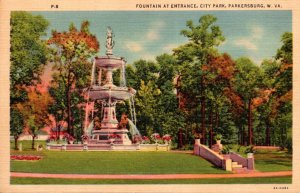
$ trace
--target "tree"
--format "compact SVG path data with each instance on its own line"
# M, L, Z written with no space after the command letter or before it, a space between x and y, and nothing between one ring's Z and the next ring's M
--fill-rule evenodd
M276 126L274 123L276 114L276 112L274 108L276 103L276 101L274 85L276 77L276 74L279 68L279 63L275 61L271 60L264 60L261 65L261 68L263 72L263 91L266 95L261 97L263 101L265 101L263 104L259 105L257 109L259 113L260 123L260 130L265 132L263 133L259 133L258 135L264 136L264 144L268 146L272 144L271 137L271 133L273 133Z
M244 109L247 109L247 115L248 121L247 119L248 129L248 144L252 145L253 143L253 120L252 113L254 106L254 99L259 96L260 89L262 81L262 72L260 68L253 63L250 59L243 57L236 60L236 65L238 72L235 76L234 83L234 89L236 93L240 96L244 104Z
M158 78L159 74L158 75L159 70L159 66L157 63L150 61L143 60L139 60L135 62L134 61L133 65L135 69L134 77L128 76L127 76L129 81L133 83L134 82L136 83L133 85L129 85L132 86L134 88L140 88L141 84L141 80L143 80L146 85L150 80L156 83L156 82ZM132 79L134 80L136 81L132 81Z
M49 93L52 98L55 99L55 103L54 103L50 106L49 107L48 112L49 110L49 114L53 115L54 117L55 122L54 122L57 133L57 139L58 141L60 137L59 135L63 126L64 118L66 115L66 109L67 99L65 96L66 90L66 86L63 81L63 80L58 77L57 77L55 78L54 78L49 89Z
M282 38L281 40L283 44L281 48L279 49L278 50L275 59L276 59L281 62L280 63L280 68L277 73L276 76L275 85L277 96L282 96L287 95L291 96L292 88L292 74L293 62L292 53L293 49L292 40L292 33L287 33L282 34Z
M11 117L10 124L10 131L15 139L15 147L17 150L17 141L24 128L22 115L16 105L22 103L28 100L26 87L36 85L40 79L39 75L40 75L46 62L46 58L47 50L45 41L41 40L48 26L48 21L41 16L34 16L28 12L18 11L13 11L11 14L11 19L10 23L11 27L10 34L10 52L11 50L10 59L11 63L10 70L10 113Z
M211 147L213 143L214 128L217 129L216 133L221 133L224 137L224 142L228 142L233 140L233 131L231 125L230 127L231 117L227 115L230 114L228 106L230 106L230 101L225 94L225 90L226 91L232 90L232 80L236 72L236 68L235 63L228 54L224 54L220 55L214 56L209 56L208 60L208 64L202 66L202 70L206 72L206 75L204 80L204 84L207 85L206 91L206 95L208 106L208 120L210 128L209 133L210 142L209 143ZM221 129L218 125L222 125Z
M141 85L137 93L136 99L137 117L138 123L137 121L138 127L142 133L147 134L149 137L152 133L157 132L155 129L157 113L156 109L158 104L156 100L157 98L161 93L161 92L157 87L153 81L150 81L146 83L142 80L141 81Z
M281 48L278 49L277 52L275 59L280 60L283 64L287 63L288 64L293 64L293 34L290 32L286 32L282 35L281 40L282 44Z
M177 98L175 91L175 87L174 80L177 74L178 70L178 65L176 60L174 56L166 54L161 55L156 57L157 64L159 65L159 70L158 74L159 74L157 81L157 85L161 92L161 94L157 98L158 107L156 115L157 115L157 127L160 128L160 134L168 134L172 135L174 139L175 139L180 128L182 128L185 126L184 121L184 116L178 107L178 103Z
M69 31L59 32L53 31L52 36L48 41L49 46L51 49L50 60L55 63L53 69L57 72L53 75L52 89L51 93L55 96L58 96L54 99L60 101L61 94L55 93L60 91L61 88L65 89L64 101L59 102L60 106L56 106L57 113L61 116L54 116L60 119L62 114L65 121L66 120L68 124L68 132L73 135L74 133L74 125L79 125L75 122L81 121L80 113L75 114L76 111L80 111L77 105L85 99L77 93L81 93L83 88L87 87L90 79L90 70L92 66L91 60L95 55L99 49L99 43L96 37L89 32L89 22L87 21L82 22L80 32L72 23L69 28ZM81 92L73 92L76 90ZM56 120L57 122L62 120Z
M18 142L19 136L23 133L24 123L23 117L20 111L19 110L15 108L11 108L10 113L10 134L14 136L15 146L15 150L18 150Z
M277 70L274 86L276 92L274 93L277 99L274 108L277 113L276 119L276 123L279 127L279 133L280 138L279 140L282 147L288 147L291 152L292 141L291 137L292 130L291 132L292 126L292 101L293 91L292 86L293 58L293 44L292 33L287 32L282 35L281 41L283 45L278 50L275 58L280 62L280 66L278 72Z
M41 73L43 68L42 68L46 61L46 56L47 50L45 42L41 38L44 34L48 26L48 22L41 16L34 16L27 12L12 12L11 19L11 41L10 39L11 46L10 51L11 49L10 61L11 59L10 78L10 95L11 99L10 101L11 105L15 104L20 101L24 101L26 98L26 92L23 86L27 86L35 84L39 81L39 76Z
M191 92L187 90L193 89L190 99L197 102L199 98L201 107L200 111L201 117L201 130L203 139L202 141L206 144L206 124L205 126L206 118L205 116L206 112L206 106L205 108L206 100L206 94L207 85L205 85L206 72L202 70L202 66L208 63L208 59L210 55L214 55L216 52L215 48L221 44L225 40L219 27L213 24L216 22L217 18L211 15L203 15L199 20L199 25L197 26L194 25L193 21L187 21L187 26L189 29L180 31L182 32L180 33L189 39L188 43L174 50L174 53L177 57L179 62L183 64L179 74L181 78L181 85L180 92L185 93ZM191 70L186 70L189 68Z
M32 87L27 90L28 94L28 101L21 103L19 103L16 105L19 111L21 112L24 119L25 126L28 128L30 133L32 137L32 149L34 149L35 143L35 139L37 136L38 131L50 122L49 117L48 111L48 107L53 101L51 97L48 92L42 92L44 93L39 92L36 88Z

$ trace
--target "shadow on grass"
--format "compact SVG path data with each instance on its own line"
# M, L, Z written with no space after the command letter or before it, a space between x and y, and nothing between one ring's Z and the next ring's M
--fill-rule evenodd
M257 162L261 164L271 165L269 164L276 165L280 165L288 167L291 167L292 165L290 161L286 160L287 161L282 160L278 161L279 160L258 160Z

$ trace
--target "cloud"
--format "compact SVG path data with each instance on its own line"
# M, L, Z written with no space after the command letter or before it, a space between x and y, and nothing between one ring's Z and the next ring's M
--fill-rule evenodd
M258 48L257 44L259 43L259 40L261 40L263 36L264 32L263 28L259 26L252 26L250 30L250 35L246 36L247 37L242 37L234 41L234 45L241 47L243 47L249 50L257 50Z
M128 49L130 51L135 52L139 52L143 50L144 49L142 44L140 42L134 41L125 41L125 45L124 43L126 49Z
M252 34L252 39L257 39L258 40L262 38L264 33L263 29L259 26L252 26L251 32Z
M141 30L139 34L141 36L132 36L126 40L125 40L123 45L123 49L134 54L138 53L141 58L148 60L155 60L155 54L154 54L157 49L153 49L153 42L160 40L162 37L162 31L166 24L162 21L154 21L150 23L149 22L148 26L145 26L145 31Z
M158 40L160 37L158 33L158 31L153 30L149 30L151 31L148 31L147 36L146 34L147 39L152 40Z
M257 50L257 46L252 42L254 41L250 41L252 40L247 38L243 39L239 39L234 41L234 43L235 45L243 47L249 50Z
M162 21L158 21L151 23L149 27L149 29L146 34L147 39L152 41L155 40L159 40L161 38L160 34L161 32L161 30L165 25L166 24Z

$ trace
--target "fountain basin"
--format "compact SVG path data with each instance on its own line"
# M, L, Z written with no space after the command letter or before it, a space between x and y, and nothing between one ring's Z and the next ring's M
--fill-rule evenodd
M126 100L133 96L136 92L134 89L126 87L118 87L110 86L112 87L102 86L92 86L89 91L89 95L91 99L96 100L101 100L106 99L107 101L110 97L113 100Z
M47 150L66 151L169 151L170 149L170 145L168 144L132 144L128 145L118 144L50 144L48 143L46 147Z
M101 68L116 69L122 67L122 65L125 65L125 60L123 58L114 56L113 55L110 55L106 56L98 57L95 59L95 63L97 67Z

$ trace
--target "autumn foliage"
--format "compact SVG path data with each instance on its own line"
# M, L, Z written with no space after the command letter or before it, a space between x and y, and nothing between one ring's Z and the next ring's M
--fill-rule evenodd
M202 68L203 71L207 71L215 75L215 82L219 81L223 79L227 80L231 80L233 77L236 69L235 68L235 63L228 54L225 53L225 54L216 57L214 56L210 56L207 65L203 65Z
M89 22L85 21L86 22L83 22L81 26L81 30L79 31L73 26L71 26L69 31L60 32L54 31L52 32L52 36L47 42L49 45L54 44L58 46L61 46L62 50L67 56L67 58L70 58L76 54L75 50L81 46L82 46L82 50L80 51L84 52L85 50L83 49L87 49L92 52L95 52L99 50L99 43L97 40L96 36L90 34L88 30ZM83 54L79 56L84 56Z

